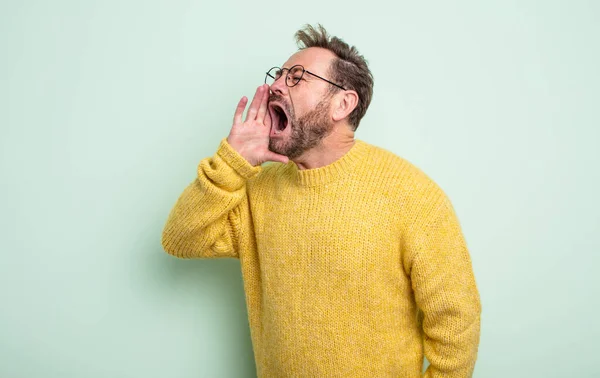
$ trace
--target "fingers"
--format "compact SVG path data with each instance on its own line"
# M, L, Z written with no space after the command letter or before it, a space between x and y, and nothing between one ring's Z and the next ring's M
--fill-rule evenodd
M264 95L264 85L262 85L257 88L256 92L249 109L246 117L246 121L251 120L255 120Z
M268 128L269 129L271 129L272 124L272 120L271 115L267 107L267 109L265 112L264 118L262 122L262 124ZM267 103L268 105L268 102Z
M242 116L248 100L247 97L243 96L239 102L236 109L234 116L234 125L237 124L242 123Z
M256 119L258 122L263 123L267 110L268 101L269 95L269 91L268 86L264 86L263 96L260 105Z

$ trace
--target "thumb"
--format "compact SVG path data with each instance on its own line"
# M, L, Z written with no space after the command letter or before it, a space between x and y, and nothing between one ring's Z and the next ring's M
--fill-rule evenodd
M289 158L286 156L278 154L273 152L269 152L266 157L268 161L280 162L286 164L289 162Z

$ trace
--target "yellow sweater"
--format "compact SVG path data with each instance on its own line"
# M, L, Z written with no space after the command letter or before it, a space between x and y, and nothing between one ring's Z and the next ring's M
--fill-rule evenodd
M215 155L200 162L195 180L186 188L171 211L162 235L162 245L167 252L181 258L204 258L231 257L240 259L258 377L421 377L424 354L430 363L424 377L471 377L478 351L481 307L469 253L453 208L443 191L421 171L407 161L379 147L357 140L349 152L332 164L317 169L299 170L295 164L270 163L253 167L223 139Z

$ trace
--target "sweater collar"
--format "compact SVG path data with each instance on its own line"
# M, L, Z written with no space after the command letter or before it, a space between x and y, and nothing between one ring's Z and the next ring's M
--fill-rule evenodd
M350 174L354 171L358 163L366 157L368 150L368 144L361 140L355 139L355 142L351 149L340 158L334 162L322 167L312 169L300 170L294 162L289 162L291 174L294 181L297 185L307 187L312 187L332 182Z

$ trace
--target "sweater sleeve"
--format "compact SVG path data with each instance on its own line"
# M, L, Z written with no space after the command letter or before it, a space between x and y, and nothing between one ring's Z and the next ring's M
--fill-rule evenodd
M442 194L440 201L433 207L422 207L426 213L419 217L406 233L404 248L411 258L410 275L416 302L419 307L423 333L424 353L430 364L424 375L425 378L451 377L471 377L477 356L480 334L480 323L481 305L468 250L457 218L449 199Z
M214 156L203 159L199 164L195 180L188 185L178 199L168 217L162 233L162 246L167 253L182 258L239 257L239 246L240 234L250 227L248 202L246 190L246 181L261 172L261 166L253 166L240 155L230 146L225 138L221 142Z

